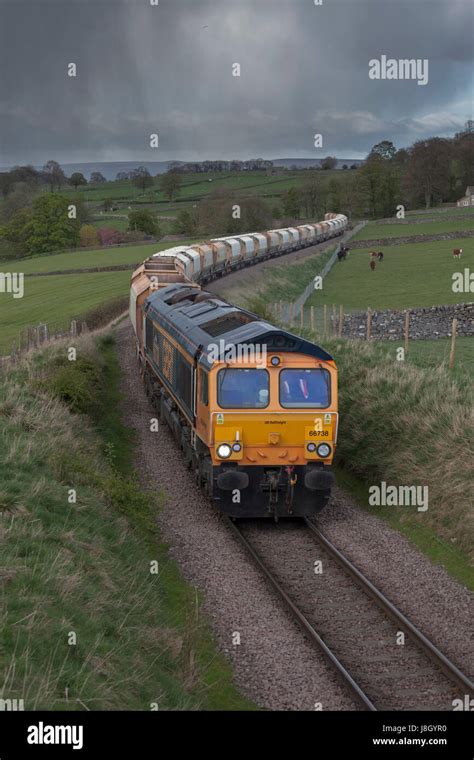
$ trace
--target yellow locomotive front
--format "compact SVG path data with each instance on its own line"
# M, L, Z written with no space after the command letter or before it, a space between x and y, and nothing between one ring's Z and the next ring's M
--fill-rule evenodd
M337 404L337 369L331 356L321 347L286 331L195 286L177 283L152 293L143 303L143 340L139 352L142 375L152 401L178 441L188 465L194 470L197 482L214 502L219 511L235 517L279 517L315 514L327 503L334 478L331 469L336 443L338 421Z
M208 373L208 412L198 416L197 432L205 433L208 442L212 469L212 487L208 488L220 511L236 516L268 516L309 515L319 511L327 503L334 477L330 468L334 456L337 434L337 371L333 360L323 360L307 354L272 350L264 343L258 347L260 357L243 357L215 363ZM207 431L199 430L199 420L206 419Z

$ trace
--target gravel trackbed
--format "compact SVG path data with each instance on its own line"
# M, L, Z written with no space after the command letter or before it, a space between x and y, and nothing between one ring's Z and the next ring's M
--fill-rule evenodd
M231 660L237 685L242 693L264 708L272 710L314 710L319 703L323 710L350 710L359 709L341 685L321 654L311 646L207 500L197 491L192 474L186 468L179 449L165 424L161 424L158 432L150 432L150 419L156 416L146 397L138 373L131 327L127 319L115 329L119 358L122 370L123 422L137 432L136 465L143 488L165 492L165 504L158 518L162 535L188 582L201 591L204 599L204 611L210 622L219 646ZM377 518L360 510L346 493L337 488L330 504L320 517L319 526L328 537L383 592L462 670L471 676L474 650L471 631L472 595L420 553L404 538ZM289 532L290 547L286 553L298 574L298 565L306 555L301 550L299 532ZM232 644L236 632L240 633L240 644Z

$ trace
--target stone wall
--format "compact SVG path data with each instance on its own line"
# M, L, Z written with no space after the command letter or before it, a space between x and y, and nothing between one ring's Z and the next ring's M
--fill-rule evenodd
M452 322L453 317L457 319L457 336L474 336L474 303L452 305L410 309L409 328L409 336L410 340L443 338L451 336ZM385 310L372 312L371 337L378 340L399 340L404 338L405 311ZM344 314L343 336L353 338L365 338L367 331L367 312Z
M410 244L423 243L434 241L443 241L455 240L474 237L474 230L466 230L464 231L457 231L434 234L429 235L420 233L419 235L415 235L361 240L354 241L349 245L349 249L366 248L381 250L385 247ZM452 248L448 243L446 247L447 254L452 254ZM383 252L389 255L390 253Z

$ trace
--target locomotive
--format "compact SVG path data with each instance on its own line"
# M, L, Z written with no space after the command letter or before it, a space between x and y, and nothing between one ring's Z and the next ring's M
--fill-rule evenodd
M314 243L316 234L331 237L341 233L347 224L346 217L332 215L320 225L304 225L305 230L294 228L213 240L199 245L160 252L143 263L132 275L130 314L135 333L139 367L148 394L161 419L167 423L182 450L186 463L194 472L197 483L210 498L220 512L233 517L265 517L312 516L326 505L334 479L331 466L335 451L338 425L337 370L334 360L324 349L202 289L201 284L253 259L277 255Z

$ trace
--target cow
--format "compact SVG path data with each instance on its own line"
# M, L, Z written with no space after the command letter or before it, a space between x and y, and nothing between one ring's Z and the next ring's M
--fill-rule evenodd
M373 272L375 270L376 264L375 260L373 258L370 262L370 268Z
M453 257L456 258L461 258L462 253L462 249L453 249Z
M370 251L369 254L370 258L373 259L377 257L378 255L378 253L374 251Z
M378 261L381 262L383 260L384 256L383 252L379 251L377 255Z

